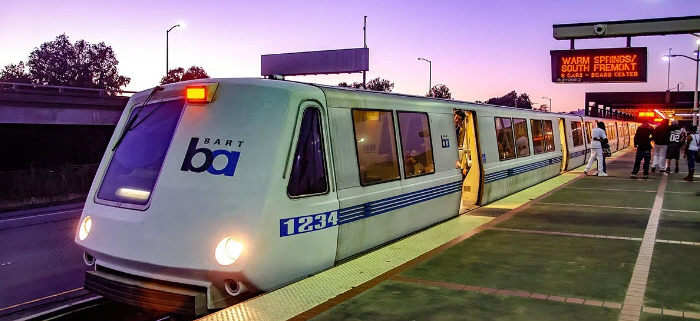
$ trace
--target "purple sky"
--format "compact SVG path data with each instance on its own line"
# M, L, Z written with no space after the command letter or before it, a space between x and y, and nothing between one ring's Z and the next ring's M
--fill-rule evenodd
M661 91L666 89L667 63L659 58L671 47L674 53L690 55L695 48L695 38L689 35L633 38L632 45L649 47L648 83L580 85L551 83L549 49L568 49L569 43L552 39L552 24L700 15L699 0L568 0L412 1L408 0L364 1L72 1L30 1L4 0L0 18L0 66L26 59L32 49L64 32L74 41L80 39L112 45L120 62L119 71L133 79L127 90L142 90L157 84L165 70L165 30L178 21L186 22L186 28L170 32L170 67L200 65L213 77L259 77L260 54L356 47L362 47L362 15L368 15L368 45L370 49L370 69L367 79L379 76L395 81L395 92L424 95L428 87L428 65L416 57L424 57L433 60L433 84L443 83L450 87L455 98L461 100L484 100L514 90L528 93L534 102L545 103L541 96L551 97L555 112L583 108L585 91ZM694 64L686 59L673 59L671 74L671 87L682 81L682 90L692 90L694 86ZM341 81L361 81L361 74L346 75L293 77L294 80L331 84ZM577 48L624 47L625 38L603 40L577 41Z

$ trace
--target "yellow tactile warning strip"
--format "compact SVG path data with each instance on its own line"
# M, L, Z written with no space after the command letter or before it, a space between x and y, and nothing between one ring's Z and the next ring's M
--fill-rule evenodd
M648 279L658 226L662 209L664 194L668 180L668 176L664 174L659 185L652 210L637 259L623 305L619 320L622 321L639 321L641 313Z
M356 288L367 289L371 286L367 283L376 278L448 243L458 242L495 223L502 221L528 206L534 200L549 195L557 189L581 177L580 175L566 173L485 206L487 208L504 208L512 210L497 218L462 215L410 236L335 267L272 292L261 295L218 312L206 316L200 319L205 321L226 320L287 320L301 314Z

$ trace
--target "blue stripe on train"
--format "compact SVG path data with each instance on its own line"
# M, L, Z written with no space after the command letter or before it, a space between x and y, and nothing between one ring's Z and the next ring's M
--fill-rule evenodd
M405 207L413 205L461 191L462 185L462 181L458 181L416 191L387 198L358 205L340 209L338 215L338 225L350 223L362 219L378 215Z
M586 150L583 150L575 152L569 154L569 158L574 158L582 156L586 154Z
M532 163L523 165L509 169L499 171L491 173L485 175L484 179L484 183L491 183L503 179L535 170L554 164L562 162L562 156L557 157Z

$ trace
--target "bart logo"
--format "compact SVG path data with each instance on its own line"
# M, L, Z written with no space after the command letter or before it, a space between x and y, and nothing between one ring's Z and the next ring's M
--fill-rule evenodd
M200 173L206 171L213 175L233 176L240 156L240 152L220 149L221 150L211 150L205 147L196 148L200 139L194 136L190 142L181 167L181 171ZM199 167L192 165L192 159L199 153L204 155L205 159L204 163ZM216 157L225 157L227 162L223 168L219 169L215 168L213 164Z

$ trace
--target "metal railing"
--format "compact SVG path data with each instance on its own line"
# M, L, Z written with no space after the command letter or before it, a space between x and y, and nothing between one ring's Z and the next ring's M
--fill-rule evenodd
M97 95L112 96L129 96L138 92L134 91L112 90L92 88L61 86L45 85L21 83L4 82L0 82L0 89L6 89L28 91L53 92L64 93Z
M53 197L62 195L87 193L97 170L99 164L85 164L81 165L67 165L23 170L5 171L0 171L0 201L19 200L31 198L48 197Z

